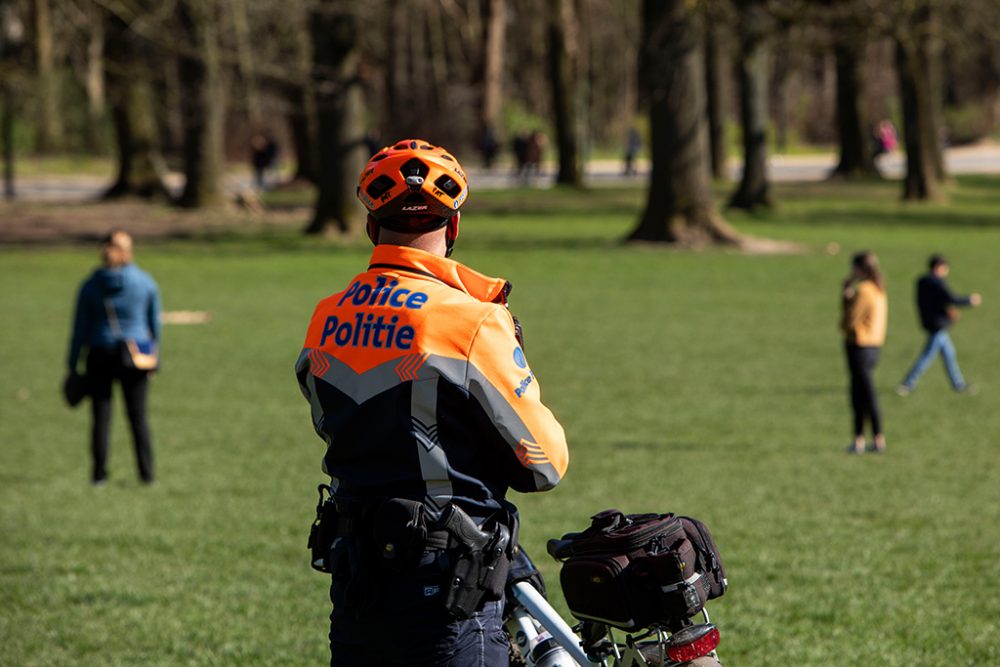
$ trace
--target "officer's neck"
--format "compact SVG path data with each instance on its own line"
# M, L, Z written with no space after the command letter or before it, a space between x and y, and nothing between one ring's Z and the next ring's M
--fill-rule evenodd
M416 248L441 257L446 257L447 249L444 229L435 230L430 232L416 234L399 232L383 229L380 234L379 245L388 244Z

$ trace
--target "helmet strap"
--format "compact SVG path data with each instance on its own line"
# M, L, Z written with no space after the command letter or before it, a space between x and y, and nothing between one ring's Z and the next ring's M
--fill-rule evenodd
M366 225L366 232L373 245L378 245L378 241L380 230L380 225L377 219L368 213Z
M455 242L459 233L460 213L456 211L456 213L448 219L446 226L446 257L450 257L453 251Z

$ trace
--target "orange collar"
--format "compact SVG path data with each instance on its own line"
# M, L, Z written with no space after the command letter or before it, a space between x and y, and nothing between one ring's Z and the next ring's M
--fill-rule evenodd
M457 262L416 248L386 244L382 244L374 247L369 269L395 270L411 272L438 280L473 297L479 301L506 304L506 298L510 290L509 284L506 280L487 276Z

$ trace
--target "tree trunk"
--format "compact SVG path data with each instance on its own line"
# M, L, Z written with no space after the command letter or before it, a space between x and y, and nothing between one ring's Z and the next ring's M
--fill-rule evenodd
M14 96L9 82L1 81L0 86L0 131L0 140L3 144L3 165L4 199L11 200L16 196L15 184L14 124Z
M225 201L222 181L224 162L225 89L218 40L218 6L214 0L178 0L177 15L180 31L191 50L181 57L180 70L183 94L184 140L183 144L185 183L178 205L188 208L199 208L220 205Z
M58 79L54 64L52 17L49 0L34 0L35 51L38 83L38 106L36 124L36 150L40 153L47 153L57 149L62 140L63 129L60 111Z
M548 53L554 124L559 162L556 182L560 184L581 187L583 183L578 147L578 125L576 116L579 50L579 26L572 0L549 0Z
M761 206L771 206L771 202L767 172L767 84L769 76L769 53L765 42L767 30L767 18L764 8L759 2L752 0L745 3L741 12L741 54L738 68L740 81L742 142L743 146L743 172L740 185L729 201L729 207L751 210Z
M245 91L245 106L250 124L255 131L260 131L263 117L263 112L257 74L255 69L252 37L249 21L246 0L230 0L229 6L236 45L239 74Z
M947 182L948 176L944 159L944 145L947 138L941 135L944 128L943 109L944 105L943 58L943 40L941 36L942 29L936 3L930 0L918 11L918 16L923 22L923 27L919 32L919 48L923 51L926 64L926 76L929 100L930 120L927 126L929 133L927 140L931 146L935 173L939 182Z
M439 3L432 3L422 15L426 24L427 40L427 60L430 66L431 76L432 107L436 117L440 117L442 111L449 109L449 71L446 42L448 33L442 22L441 10Z
M739 243L740 237L717 213L712 199L705 103L704 78L698 26L686 0L643 0L643 20L640 59L641 84L649 105L651 138L652 167L646 208L637 226L628 239L673 243L686 246L713 243Z
M296 161L295 171L291 181L317 182L319 155L317 144L317 128L315 92L312 80L312 54L310 41L306 39L295 39L292 43L295 52L294 63L294 82L290 85L283 85L282 90L289 104L287 119ZM295 26L302 34L309 30L309 11L303 6L297 3L295 15Z
M875 164L872 134L865 110L865 84L861 65L864 57L865 43L863 35L858 36L863 26L839 26L839 34L835 43L837 119L840 159L830 176L849 179L857 177L877 177L881 175Z
M319 191L313 219L305 231L309 234L321 234L332 226L342 232L348 232L360 222L360 209L355 196L357 180L366 158L362 113L362 94L359 77L358 23L353 0L320 0L312 11L310 26L313 49L313 75L316 91L320 166L318 187Z
M729 61L720 39L721 28L708 16L705 32L705 62L707 105L707 115L712 177L718 181L726 178L725 103L723 93L723 65Z
M161 152L169 158L180 157L183 153L185 126L183 112L183 97L185 93L181 78L181 65L179 56L164 54L160 68L158 86L158 92L162 99L157 110L156 119L159 136Z
M486 37L484 46L483 89L480 124L481 136L485 137L488 133L496 139L503 91L504 51L505 46L507 4L506 0L489 0L489 12L486 27Z
M906 150L906 173L904 178L903 200L938 200L943 194L935 162L935 150L936 134L933 130L933 115L927 81L926 59L916 40L910 35L899 35L896 45L896 58L900 84L901 107L903 114L903 131Z
M786 25L781 31L778 43L775 48L775 56L773 80L773 86L770 98L773 111L775 130L775 143L776 151L782 154L787 152L788 142L789 109L788 92L788 84L791 67L790 59L791 41L788 27Z
M86 66L85 87L88 103L86 134L85 138L88 150L93 153L102 152L103 142L101 136L106 104L104 65L104 12L99 6L93 4L86 7L88 28L88 40Z
M296 165L292 180L316 183L319 160L319 156L316 139L317 135L316 105L313 92L309 83L294 87L290 92L291 108L287 116L296 161Z
M59 81L55 68L52 31L52 9L48 0L35 0L32 4L34 10L35 34L35 63L38 79L38 114L35 124L35 150L41 153L49 153L57 149L62 142L63 133L62 118L59 114Z
M111 114L117 148L118 168L115 180L102 196L107 199L135 195L146 198L169 197L164 181L166 169L159 151L153 107L153 95L146 52L139 44L140 39L119 16L107 14L105 54L106 75Z

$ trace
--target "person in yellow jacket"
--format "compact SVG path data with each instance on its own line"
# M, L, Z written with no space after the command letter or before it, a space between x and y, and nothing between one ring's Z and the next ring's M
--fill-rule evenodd
M460 613L449 597L456 576L449 574L464 549L446 528L458 512L485 532L499 517L516 518L516 508L505 498L509 487L524 493L554 488L565 472L569 458L563 428L541 400L539 383L525 356L520 326L506 306L511 287L506 280L485 276L449 258L459 230L460 210L468 195L468 182L460 163L447 151L418 139L399 142L373 155L361 175L357 196L368 210L367 232L375 247L367 269L348 281L346 288L320 301L312 316L296 369L299 386L310 404L314 430L328 444L323 462L337 506L336 535L330 557L332 564L330 647L335 665L453 665L457 667L507 664L508 644L502 631L503 580Z
M845 348L850 381L850 395L853 414L854 440L847 450L855 454L866 451L864 428L866 420L870 422L873 438L871 450L882 453L886 446L874 381L872 375L886 336L888 313L888 306L884 279L879 267L876 255L868 250L856 254L852 257L850 273L842 285L842 306L841 329L845 338Z

